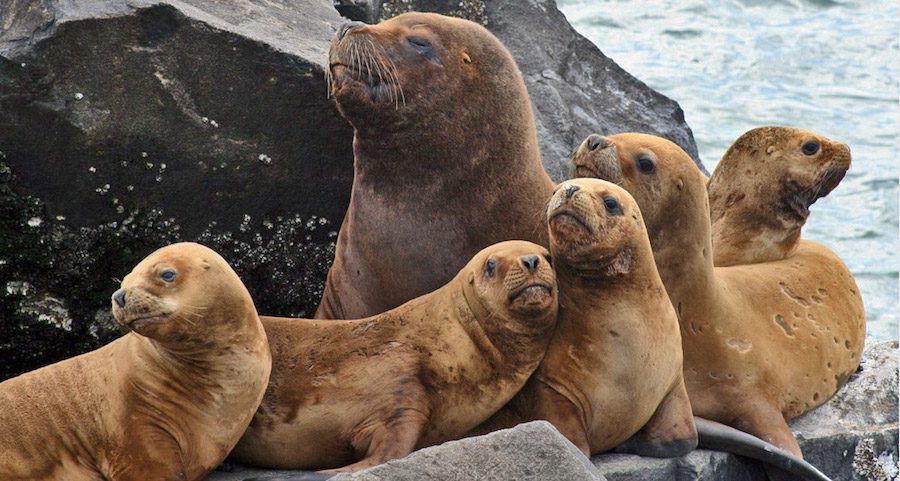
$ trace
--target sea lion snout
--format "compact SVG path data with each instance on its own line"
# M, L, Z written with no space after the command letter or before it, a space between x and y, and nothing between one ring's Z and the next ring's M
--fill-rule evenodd
M583 141L572 155L570 162L570 177L575 178L600 178L616 182L620 179L621 175L617 149L612 139L596 134L591 134Z
M601 136L597 134L592 134L586 139L587 147L592 151L596 150L599 148L605 148L611 145L611 142L605 137Z
M335 34L335 39L338 41L342 40L346 36L348 32L355 28L361 28L367 25L363 22L355 21L350 21L346 22L339 27Z
M120 308L125 308L125 299L126 293L124 289L120 289L113 294L112 298L116 305Z
M539 261L539 256L535 255L526 256L520 257L520 260L525 267L530 273L534 273L538 267Z

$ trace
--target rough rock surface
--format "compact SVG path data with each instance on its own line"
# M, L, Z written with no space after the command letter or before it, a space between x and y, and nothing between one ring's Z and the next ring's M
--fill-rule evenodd
M555 0L335 0L344 14L353 19L373 22L412 10L437 12L469 19L484 24L509 48L524 76L532 102L544 166L555 180L561 181L566 173L566 162L573 149L590 133L611 134L626 131L652 133L667 138L680 145L700 164L696 144L683 112L676 102L653 90L621 68L572 27L557 7Z
M408 481L435 480L457 481L564 480L601 481L606 480L580 451L545 420L521 425L513 429L500 431L483 436L454 441L437 446L420 450L404 458L355 473L335 476L333 481ZM268 480L303 481L305 474L285 472L269 472L238 469L229 473L214 473L206 481L244 481L250 479Z
M678 459L659 459L619 454L595 455L591 460L597 471L585 468L586 459L547 422L523 424L516 428L422 450L402 459L349 476L335 477L335 481L428 479L445 480L483 479L488 480L539 479L598 480L598 472L610 481L766 481L765 471L759 463L726 453L698 450ZM886 341L870 345L864 353L861 370L830 400L818 408L792 421L791 425L807 460L836 481L896 481L898 473L898 341ZM238 468L231 472L215 472L208 481L290 480L301 481L311 474L298 471L273 471Z
M221 252L245 280L261 312L276 315L312 314L333 254L332 238L346 209L352 174L351 132L325 94L324 68L329 38L345 16L366 16L411 8L412 0L393 0L388 8L367 0L127 0L63 2L48 0L0 0L0 360L0 379L95 348L119 335L108 311L110 294L129 269L153 249L178 240L199 240ZM557 180L563 175L563 164L571 149L591 131L650 130L672 137L695 154L694 142L677 106L625 73L570 27L552 2L482 1L431 1L432 7L488 24L510 47L522 67L533 98L545 164Z
M329 232L337 230L348 202L352 171L351 131L326 95L324 72L329 37L343 20L328 0L152 1L83 1L75 2L0 0L0 327L0 379L93 348L119 335L109 316L109 297L122 277L151 250L177 240L200 240L218 250L242 274L261 312L284 315L312 313L320 296L321 284L333 254Z

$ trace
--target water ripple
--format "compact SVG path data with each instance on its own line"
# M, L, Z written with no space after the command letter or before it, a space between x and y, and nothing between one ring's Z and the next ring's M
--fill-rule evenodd
M711 169L734 139L744 132L759 125L792 125L812 130L851 145L855 164L837 190L814 205L804 236L826 244L841 256L856 276L867 310L869 336L880 339L898 337L898 229L898 125L898 80L900 76L900 2L870 2L847 0L660 0L636 2L621 0L559 0L560 7L576 28L594 41L608 56L649 85L680 102L695 135L703 162Z

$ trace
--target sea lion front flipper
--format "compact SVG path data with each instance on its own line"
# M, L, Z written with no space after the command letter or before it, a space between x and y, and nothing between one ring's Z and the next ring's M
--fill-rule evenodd
M409 454L415 449L428 418L423 410L412 408L397 408L391 415L389 419L382 421L368 429L368 435L357 436L351 443L355 449L361 450L365 448L365 456L358 462L336 469L319 471L319 473L328 474L357 471L381 464L393 459L401 458Z
M731 424L736 428L789 452L802 460L802 452L782 413L772 403L764 402L747 402L748 408Z
M558 431L578 448L586 457L590 457L591 451L584 422L585 416L584 412L568 398L538 378L534 378L535 410L527 416L533 420L545 420L551 423Z
M696 448L698 440L691 407L683 380L679 380L677 384L664 398L653 415L644 427L629 439L615 448L615 452L635 454L654 457L676 457L684 455L692 451Z

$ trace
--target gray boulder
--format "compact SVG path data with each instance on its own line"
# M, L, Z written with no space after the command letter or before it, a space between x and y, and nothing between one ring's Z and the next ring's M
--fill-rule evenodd
M683 112L677 103L652 89L625 71L573 28L558 9L555 0L493 0L488 2L481 0L336 0L339 9L352 19L373 22L412 10L437 12L469 19L483 24L503 42L511 52L524 76L533 107L544 166L556 182L563 180L567 172L567 160L574 148L590 133L610 134L628 131L656 134L671 140L686 150L703 170L692 133L685 121Z
M0 0L0 257L0 379L100 346L119 334L109 315L109 297L117 283L141 258L159 246L178 240L198 240L220 251L247 283L260 311L280 315L311 314L319 300L322 282L332 256L332 237L345 213L352 176L352 133L327 97L324 73L329 38L343 20L327 0L156 1L90 0L75 2Z

